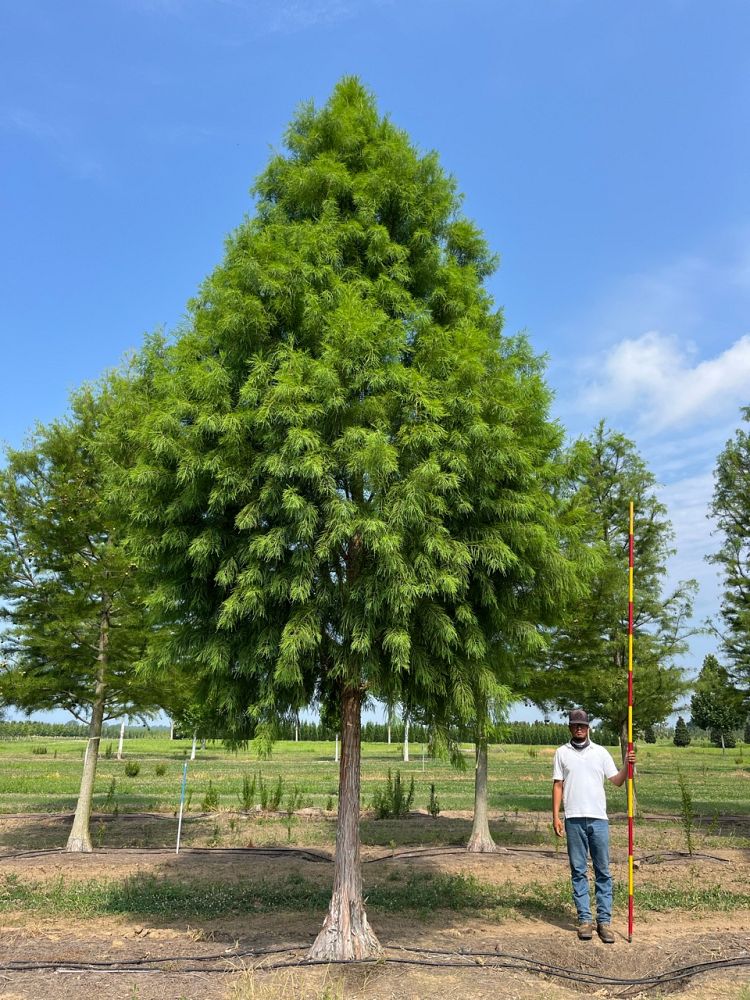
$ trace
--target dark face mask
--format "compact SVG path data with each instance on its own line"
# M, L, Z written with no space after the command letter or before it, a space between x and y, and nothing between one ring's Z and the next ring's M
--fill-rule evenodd
M590 741L589 738L589 732L587 728L586 731L578 730L574 733L571 732L571 738L570 742L574 749L578 750L582 750L589 746Z

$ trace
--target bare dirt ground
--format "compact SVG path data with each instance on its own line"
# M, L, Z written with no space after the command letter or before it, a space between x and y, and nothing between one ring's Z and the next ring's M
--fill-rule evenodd
M196 920L110 916L84 920L5 911L0 929L0 999L78 1000L105 994L111 1000L301 1000L307 998L334 1000L421 1000L434 997L507 1000L577 1000L584 992L595 996L679 995L682 1000L750 1000L750 967L726 969L653 988L584 981L587 975L636 978L727 958L750 955L750 911L726 913L647 912L637 914L635 940L628 944L623 913L615 916L616 944L578 943L567 914L551 920L515 915L503 920L454 912L448 907L425 916L370 912L371 920L390 961L370 967L268 969L269 965L299 961L323 919L318 913L279 912ZM187 850L178 857L168 850L103 849L90 855L69 855L59 852L15 853L7 848L0 858L0 878L12 875L20 882L114 880L151 875L173 881L252 882L298 876L322 886L330 883L331 866L314 860L315 849L308 855L272 856L261 851ZM554 883L568 872L564 852L538 847L489 856L365 848L363 859L384 859L364 866L366 887L421 869L433 872L471 874L481 881ZM637 876L653 887L691 884L698 887L717 885L745 892L750 881L750 850L716 850L711 855L686 858L663 853L642 864ZM571 980L529 969L528 964L507 955L570 970ZM625 879L624 858L616 851L613 867L616 879ZM10 962L44 966L36 971L9 971ZM114 965L84 971L73 966L97 961ZM263 956L262 949L283 949Z

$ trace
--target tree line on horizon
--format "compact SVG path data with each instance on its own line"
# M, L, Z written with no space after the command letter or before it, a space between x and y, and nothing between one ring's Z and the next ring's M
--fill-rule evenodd
M545 711L583 705L624 740L627 715L628 502L635 504L638 725L662 722L691 686L676 661L686 651L695 582L664 588L673 532L654 477L631 440L600 422L588 437L566 445L563 428L552 418L543 362L522 335L509 336L485 283L498 264L479 229L462 214L456 182L389 120L357 79L345 78L324 107L302 106L254 189L255 211L228 237L223 260L204 281L174 337L150 336L129 363L74 393L67 416L34 430L24 447L8 450L0 478L0 597L3 613L1 698L24 710L63 708L90 728L69 850L90 850L89 819L102 725L114 717L143 718L163 709L189 731L212 732L235 746L251 738L267 754L283 723L314 705L325 727L341 734L339 813L331 906L310 957L339 960L377 954L379 946L365 913L359 863L359 769L362 707L375 698L428 730L436 753L455 754L457 733L476 744L475 819L469 849L494 850L487 820L487 746L506 722L508 704L521 698ZM715 558L726 581L720 636L726 679L741 704L750 676L748 553L750 442L740 429L719 456L713 510L725 541Z

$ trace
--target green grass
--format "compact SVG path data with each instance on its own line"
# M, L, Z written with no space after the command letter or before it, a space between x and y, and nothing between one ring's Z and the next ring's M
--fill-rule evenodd
M727 814L750 817L750 748L742 747L726 752L706 747L675 748L666 744L639 748L638 804L642 813L680 814L680 795L677 777L678 762L689 777L695 816L707 820ZM301 792L302 804L324 809L331 795L336 801L338 766L333 759L333 743L279 742L270 760L260 761L248 750L233 754L214 743L189 764L188 788L192 791L191 811L197 812L211 781L222 810L238 810L243 776L260 770L269 784L282 777L286 794L296 784ZM32 751L38 740L0 742L0 813L73 811L76 801L85 741L46 738L47 755L35 755ZM138 777L127 778L123 762L100 757L95 789L94 810L100 809L114 776L119 813L146 812L172 813L178 803L183 762L190 749L190 742L155 737L125 741L125 757L141 764ZM369 808L376 789L385 782L388 769L400 771L404 781L415 780L414 808L426 809L433 782L443 811L470 810L473 805L473 773L471 747L466 747L467 768L460 773L443 761L422 760L420 744L412 745L412 762L403 764L400 745L364 744L362 768L362 803ZM492 747L490 753L490 809L511 818L516 811L549 814L553 748ZM609 808L612 814L625 813L625 790L607 786ZM156 775L156 764L165 765L165 774Z
M51 883L26 882L7 874L0 882L0 912L42 912L49 916L72 914L85 917L104 915L144 915L174 918L215 918L252 913L269 913L285 911L324 912L329 902L331 889L297 876L275 881L268 879L227 883L212 881L181 882L147 876L118 880L65 881L62 877ZM411 872L406 878L381 882L366 888L368 910L395 913L414 913L424 918L439 910L470 911L500 920L513 911L540 917L571 911L569 879L563 877L551 884L507 882L498 886L482 882L470 875ZM731 911L750 908L750 893L730 892L717 885L705 888L639 889L635 895L639 911ZM626 890L619 885L615 891L615 906L625 907L627 900Z

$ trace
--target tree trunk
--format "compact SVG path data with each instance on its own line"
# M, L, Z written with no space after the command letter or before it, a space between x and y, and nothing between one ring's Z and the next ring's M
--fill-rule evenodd
M294 739L295 743L299 741L299 717L295 718L294 733Z
M192 746L190 760L193 761L196 759L197 734L194 730L192 741Z
M340 762L339 743L339 736L337 732L335 735L335 745L334 762Z
M175 727L173 721L170 721L170 741L174 740Z
M355 688L345 687L342 694L342 739L339 784L339 798L332 898L324 924L308 954L308 959L336 961L357 960L380 955L381 947L367 920L362 893L359 822L360 800L361 692Z
M92 852L92 847L89 828L93 791L101 739L106 689L107 656L109 637L109 608L102 613L100 622L99 649L97 660L97 678L87 747L84 760L78 800L72 828L66 846L67 852Z
M480 733L477 738L475 749L476 764L475 769L475 790L473 827L466 851L478 853L489 853L496 852L497 848L489 829L487 803L487 777L488 773L487 758L487 743L484 735Z
M389 722L388 721L387 728L387 741L388 745L391 745L392 741L391 723Z
M409 762L409 723L410 721L407 715L404 720L404 729L403 752L403 762Z
M117 755L117 760L122 760L125 728L125 720L124 717L121 723Z

